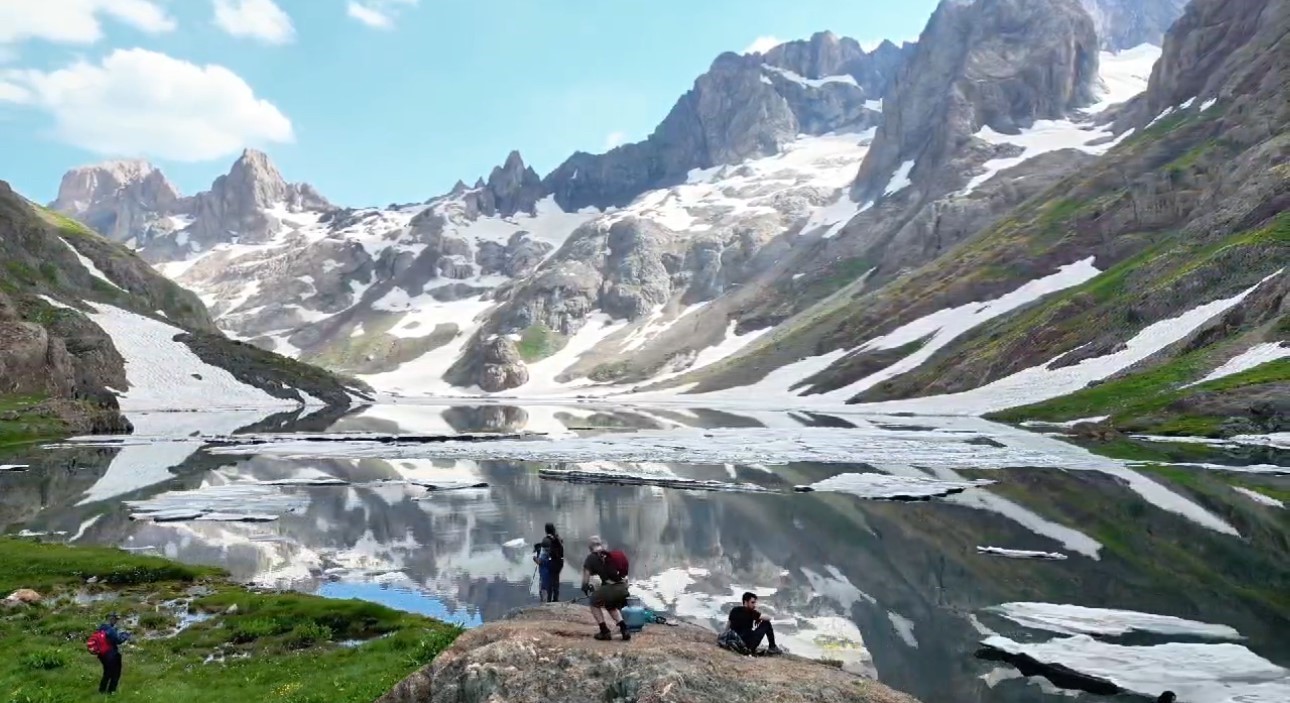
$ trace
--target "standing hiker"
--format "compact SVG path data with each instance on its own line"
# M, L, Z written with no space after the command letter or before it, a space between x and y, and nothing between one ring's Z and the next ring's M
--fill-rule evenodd
M621 609L626 605L629 594L626 581L629 568L627 557L621 550L609 551L598 535L589 540L589 553L583 564L582 593L590 597L590 609L600 631L594 637L598 640L611 640L612 636L605 617L606 612L619 629L623 641L630 640L631 636L626 623L622 620ZM594 589L590 581L593 574L601 579L601 585Z
M117 613L111 613L103 624L92 634L87 642L88 651L97 656L102 666L103 673L99 685L99 693L104 694L112 694L116 692L122 673L122 658L119 646L129 640L129 634L119 631L116 626L119 619Z
M564 566L564 552L562 540L558 534L553 523L545 523L545 536L540 544L535 545L535 552L534 561L538 564L540 578L539 583L540 598L545 602L557 602L559 598L560 575Z

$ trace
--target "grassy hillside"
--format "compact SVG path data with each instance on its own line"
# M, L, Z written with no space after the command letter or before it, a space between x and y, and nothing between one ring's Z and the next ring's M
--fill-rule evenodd
M117 699L150 703L277 701L292 703L368 703L445 649L461 631L457 627L361 601L338 601L300 594L256 593L227 581L222 572L104 548L78 548L0 538L0 594L31 587L44 597L38 606L0 607L0 699L9 703L74 703L95 696L100 670L97 660L86 651L84 641L109 612L118 612L133 640L123 648L124 673Z

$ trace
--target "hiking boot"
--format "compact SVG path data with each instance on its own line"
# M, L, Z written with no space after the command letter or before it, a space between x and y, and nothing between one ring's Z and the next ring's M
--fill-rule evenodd
M607 641L612 640L612 636L610 632L606 630L607 631L600 631L594 635L594 639L602 641Z
M784 653L777 645L772 645L768 647L765 653L767 656L771 656L780 655Z
M621 637L623 641L629 641L631 638L631 634L625 621L618 624L621 633Z

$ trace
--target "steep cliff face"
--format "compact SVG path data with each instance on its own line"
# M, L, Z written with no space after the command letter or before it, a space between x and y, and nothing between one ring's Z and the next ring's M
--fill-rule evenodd
M1094 20L1102 48L1117 51L1128 49L1145 43L1160 46L1166 33L1188 4L1188 0L1080 0Z
M943 192L958 185L966 168L956 163L972 135L986 127L1003 134L1014 134L1040 120L1062 119L1093 102L1098 70L1097 36L1091 19L1075 0L980 0L969 4L942 3L936 10L909 61L899 70L884 106L884 119L854 186L853 199L862 202L876 199L888 191L894 180L911 179L927 190Z
M878 124L883 97L891 71L902 63L907 52L887 42L868 54L854 41L823 31L806 42L789 42L760 55L722 54L677 103L651 136L643 142L621 146L601 155L576 153L549 175L543 183L565 210L622 206L649 189L679 184L692 171L775 154L799 134L818 135L841 129L863 130Z
M57 198L51 205L52 209L80 220L113 241L145 243L157 234L172 230L176 226L165 214L175 210L181 198L179 191L152 165L143 161L115 161L73 169L65 174L60 184Z
M183 259L222 243L241 241L245 243L261 243L292 214L322 213L333 207L308 184L288 184L265 153L248 149L236 160L228 174L216 178L210 190L184 198L153 165L140 161L113 162L74 169L64 176L57 198L49 207L55 211L80 220L115 242L126 243L153 263Z

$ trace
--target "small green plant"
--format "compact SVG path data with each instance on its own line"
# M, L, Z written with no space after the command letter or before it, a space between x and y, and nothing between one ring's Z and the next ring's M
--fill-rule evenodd
M66 703L71 700L69 697L55 693L42 686L40 687L28 687L20 688L11 692L5 703Z
M296 625L286 636L286 645L291 648L302 649L330 641L333 635L332 630L326 626L312 621Z
M238 621L232 628L229 637L229 641L236 644L243 644L255 641L259 639L279 634L285 630L281 623L271 618L255 618Z
M47 281L54 283L58 282L59 278L59 270L57 266L51 262L46 261L41 263L39 266L39 270L43 278Z
M145 630L156 631L172 629L176 625L176 621L175 617L167 613L161 612L148 612L140 616L139 621L139 628Z
M563 335L541 324L535 324L525 329L521 334L521 338L518 344L518 352L525 363L531 363L550 356L563 347L565 340Z
M425 636L421 638L408 650L412 665L419 666L431 661L440 653L451 645L463 630L456 628L442 628L426 632Z
M19 662L24 668L34 671L49 671L65 667L69 660L67 653L59 649L43 648L26 652L20 655Z

